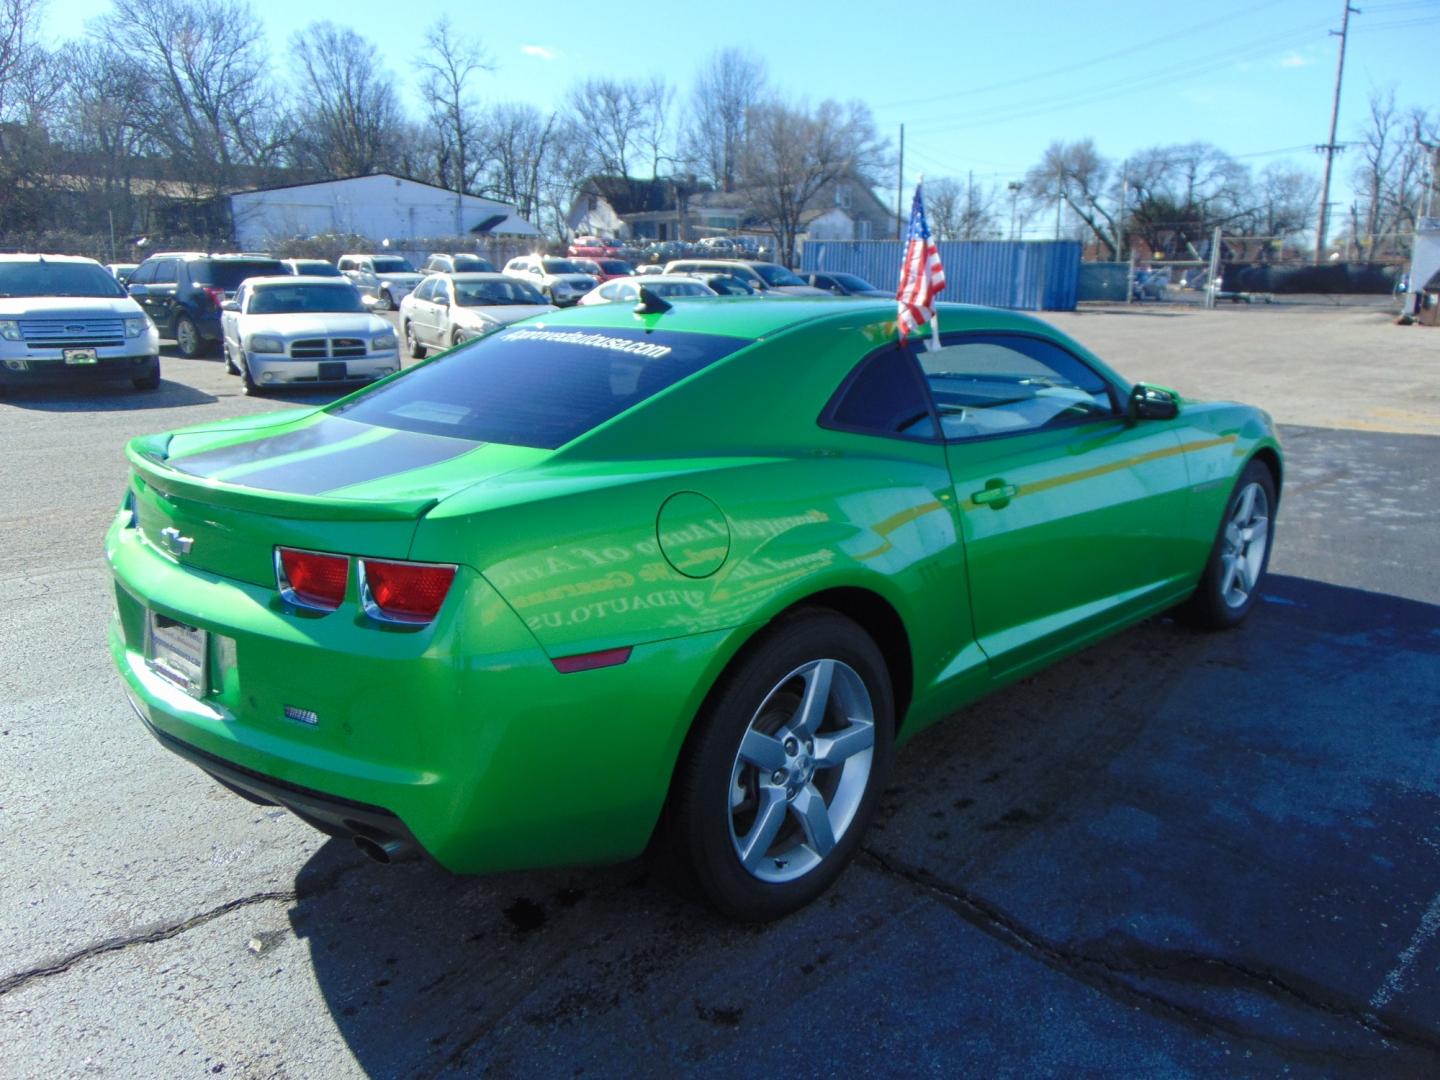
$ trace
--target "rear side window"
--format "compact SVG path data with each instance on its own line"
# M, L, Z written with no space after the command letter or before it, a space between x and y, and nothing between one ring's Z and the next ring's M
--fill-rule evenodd
M196 284L218 287L227 291L235 291L242 282L251 277L286 275L288 271L282 262L275 260L227 260L223 261L198 261L191 264L191 279Z
M750 343L744 338L633 329L521 326L501 331L453 350L333 410L335 414L372 425L480 441L543 448L559 447Z
M178 260L166 259L156 263L154 271L153 282L159 284L177 283Z
M897 344L884 347L863 360L842 385L822 415L822 426L882 436L925 439L934 439L937 433L929 401L918 370L910 352Z

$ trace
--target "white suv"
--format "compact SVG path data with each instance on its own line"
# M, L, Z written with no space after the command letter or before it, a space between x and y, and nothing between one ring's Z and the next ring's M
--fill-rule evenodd
M597 277L584 272L573 262L566 258L538 255L529 255L511 259L503 269L504 274L527 281L540 291L551 303L562 307L574 305L583 296L598 284Z
M345 254L337 262L338 269L352 280L363 296L372 297L378 310L397 310L401 300L416 288L424 278L404 256L382 254Z
M10 386L28 383L81 379L129 379L137 390L153 390L160 384L159 337L153 322L108 271L93 259L58 255L21 254L0 256L0 396Z

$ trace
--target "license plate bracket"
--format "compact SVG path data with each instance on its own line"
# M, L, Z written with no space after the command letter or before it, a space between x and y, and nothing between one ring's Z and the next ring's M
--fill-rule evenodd
M147 614L146 639L146 663L152 671L194 697L203 697L207 691L206 675L209 640L208 632L150 610Z
M77 365L84 364L96 364L98 360L97 353L94 348L71 348L62 350L62 356L65 363Z
M347 366L346 362L326 361L318 363L318 379L324 381L341 381L347 378Z

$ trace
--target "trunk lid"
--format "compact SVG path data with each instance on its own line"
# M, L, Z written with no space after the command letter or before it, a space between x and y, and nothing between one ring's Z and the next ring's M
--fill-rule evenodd
M479 482L534 462L548 451L394 430L340 418L318 411L298 416L282 413L278 420L222 425L132 441L127 451L133 470L137 525L148 543L186 566L264 586L274 583L274 547L281 545L367 556L403 559L408 556L418 520L440 501Z

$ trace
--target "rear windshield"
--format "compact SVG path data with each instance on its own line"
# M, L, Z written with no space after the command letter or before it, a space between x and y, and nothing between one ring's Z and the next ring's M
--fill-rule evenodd
M518 279L471 281L454 278L455 300L457 305L465 307L503 305L542 305L546 303L545 298L531 285Z
M392 256L376 256L372 260L376 274L395 273L413 273L414 269L411 263L404 257Z
M453 260L455 271L495 271L495 266L486 259L473 255L456 255Z
M751 268L771 287L803 286L805 282L789 270L774 264L757 263Z
M612 259L602 259L597 262L605 273L612 275L631 275L635 272L630 265L620 260Z
M344 277L343 273L333 264L322 261L296 261L294 265L296 274L307 276Z
M633 329L551 328L520 325L452 350L333 410L351 420L394 429L539 448L557 448L749 343L742 338Z
M0 262L0 297L46 297L50 296L115 298L127 295L115 278L101 266L87 263L53 262Z
M280 260L233 260L215 261L204 260L191 263L191 277L194 284L215 286L233 292L248 278L263 276L279 276L289 274L289 270Z
M267 285L256 289L250 301L248 312L252 314L341 313L363 313L367 311L357 289L346 282L333 285L321 284Z
M561 274L570 274L585 273L579 267L569 260L548 258L543 260L543 266L545 273L554 275Z
M854 291L879 291L869 282L855 275L843 273L833 273L828 276L844 287Z

